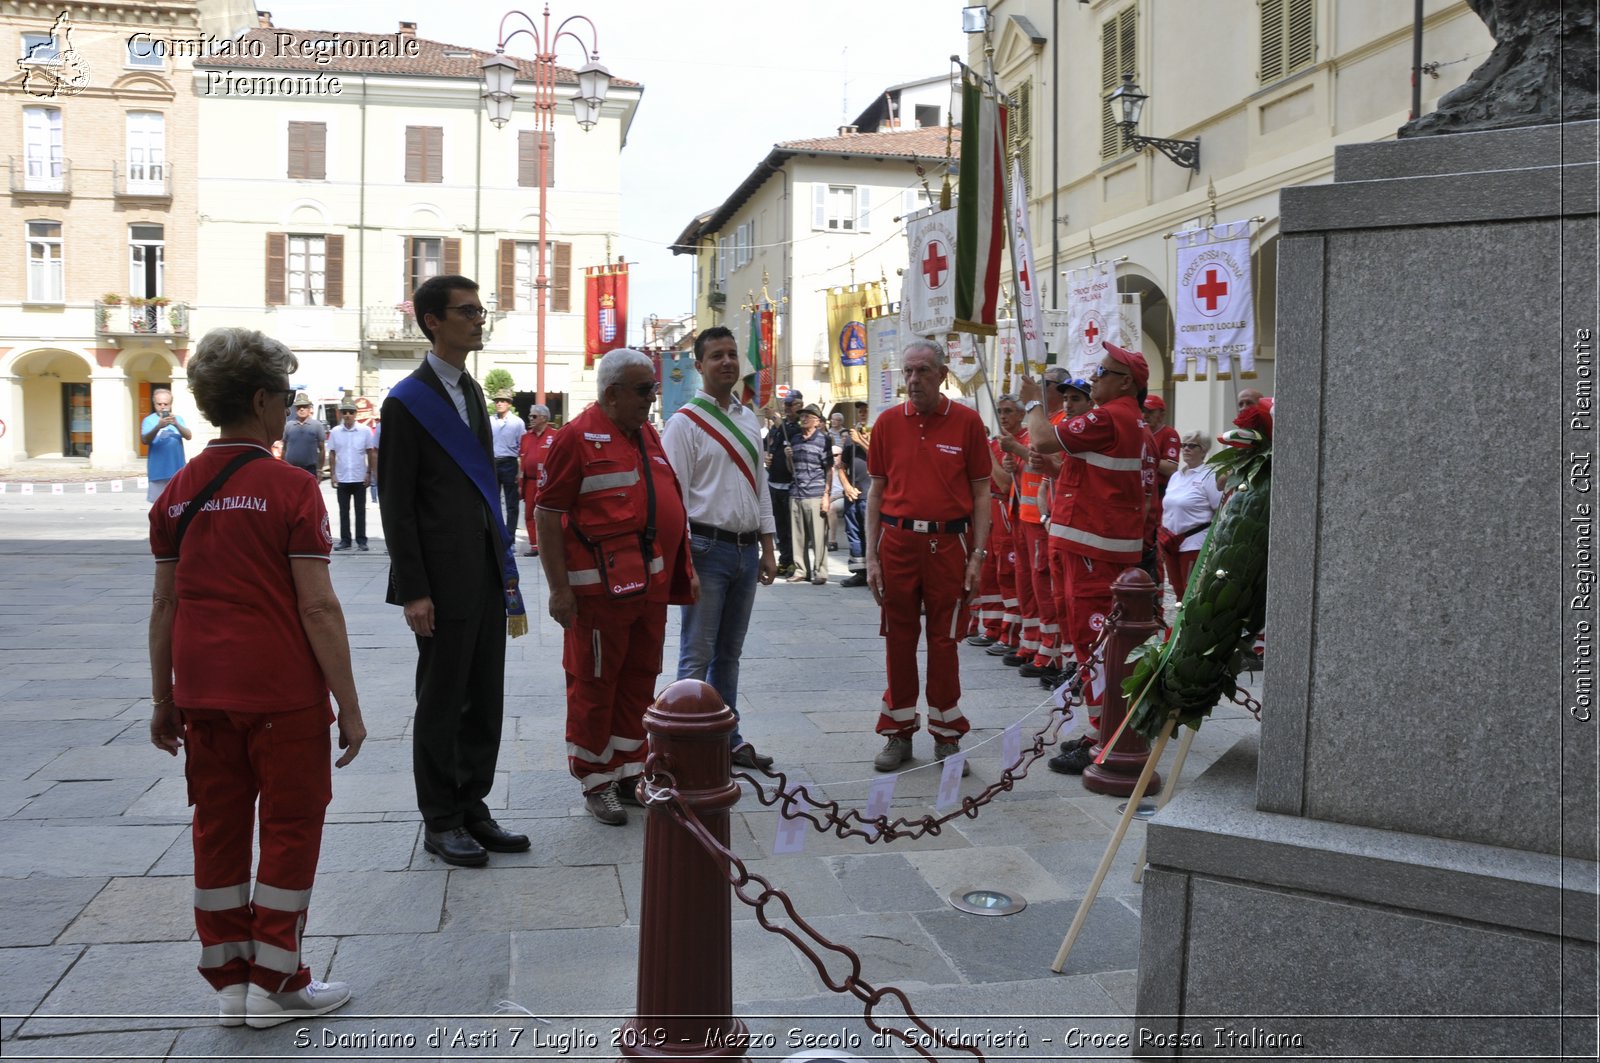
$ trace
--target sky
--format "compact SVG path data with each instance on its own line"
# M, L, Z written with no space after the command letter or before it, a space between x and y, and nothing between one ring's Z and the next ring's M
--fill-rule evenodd
M685 0L675 4L654 0L551 0L552 25L573 14L586 15L597 27L600 60L615 76L641 82L645 89L622 155L621 239L615 249L630 261L630 342L641 342L645 316L673 317L693 310L690 255L673 256L667 247L697 213L720 204L778 141L832 135L890 85L949 72L949 55L967 52L960 26L964 0ZM420 37L492 51L501 18L511 7L471 0L442 5L411 0L342 0L337 4L302 0L258 0L278 27L389 33L403 20L417 22ZM557 61L572 68L581 65L576 44L564 40ZM507 48L510 54L532 55L524 36ZM542 3L520 8L542 23Z

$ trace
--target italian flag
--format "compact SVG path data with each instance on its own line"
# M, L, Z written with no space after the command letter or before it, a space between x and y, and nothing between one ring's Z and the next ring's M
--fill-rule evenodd
M955 330L991 336L996 330L1000 267L1006 222L1006 209L1003 181L1008 112L994 97L984 92L981 82L972 70L963 71L963 109L956 242L955 289Z

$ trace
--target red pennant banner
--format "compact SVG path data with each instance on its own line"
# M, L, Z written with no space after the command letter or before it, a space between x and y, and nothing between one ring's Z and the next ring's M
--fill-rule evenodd
M774 327L775 313L770 310L762 310L759 315L759 332L761 363L762 367L758 380L757 406L764 406L772 400L773 393L776 355L774 341Z
M595 359L616 348L626 346L628 267L627 263L611 266L585 268L586 310L585 368L592 368Z

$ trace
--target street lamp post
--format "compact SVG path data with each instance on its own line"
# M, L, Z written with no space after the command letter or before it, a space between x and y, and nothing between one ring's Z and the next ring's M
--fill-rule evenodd
M495 54L484 62L484 97L491 121L500 129L509 120L517 97L512 91L519 65L504 54L507 43L525 33L533 42L535 51L532 101L538 138L538 234L535 285L537 308L536 375L536 402L545 404L546 304L549 280L546 270L547 246L547 207L549 142L555 118L556 48L563 37L575 41L589 59L577 72L579 90L573 98L575 117L586 133L597 121L610 84L610 73L598 60L598 33L589 17L577 14L564 19L552 30L548 3L543 10L542 30L526 12L511 10L502 17ZM590 40L587 44L569 24L586 23ZM527 24L506 33L507 24L515 15Z

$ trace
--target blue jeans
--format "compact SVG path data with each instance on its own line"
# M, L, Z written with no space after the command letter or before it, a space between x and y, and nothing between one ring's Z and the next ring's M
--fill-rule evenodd
M844 518L849 554L852 559L864 558L865 512L866 492L862 491L854 502L846 502L844 508Z
M760 548L757 544L741 546L692 534L691 547L694 567L700 582L698 602L681 607L680 656L677 679L691 678L707 682L716 690L737 720L730 744L737 746L742 740L737 725L738 713L736 705L741 652L758 584Z

